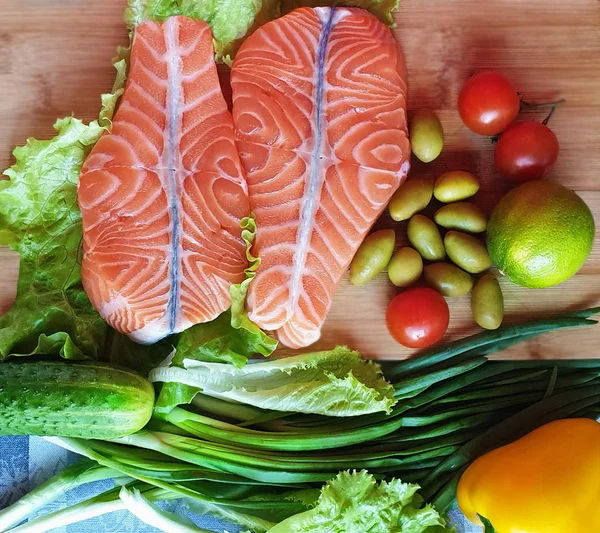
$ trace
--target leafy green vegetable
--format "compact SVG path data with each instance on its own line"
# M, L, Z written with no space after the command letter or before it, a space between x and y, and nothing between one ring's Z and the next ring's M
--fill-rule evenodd
M125 13L125 21L132 28L136 25L148 20L162 21L171 16L180 15L203 20L210 24L214 38L214 46L217 60L230 64L231 58L245 37L261 25L280 16L280 0L213 0L209 1L195 0L130 0Z
M378 17L382 21L393 26L393 13L398 7L400 0L281 0L282 15L296 8L304 6L316 7L319 6L345 6L362 8L368 10Z
M19 253L21 261L16 301L11 309L0 318L0 361L11 355L59 354L63 357L77 359L97 356L102 347L106 326L89 302L81 284L79 261L82 234L77 199L77 182L81 166L89 150L105 130L95 121L87 125L75 118L66 118L57 121L55 125L58 135L49 141L28 140L26 146L14 149L16 164L5 172L10 180L0 181L0 244L8 245Z
M152 370L149 375L150 381L178 383L199 389L205 395L274 410L319 414L331 416L352 416L380 411L389 412L394 403L392 386L385 381L377 364L361 359L359 353L344 347L338 347L330 351L305 354L271 362L262 362L239 369L230 365L186 359L182 361L183 367L162 365Z
M20 272L15 303L7 313L0 317L0 361L12 355L58 354L67 359L95 358L101 353L106 332L106 325L91 305L82 287L79 268L82 233L77 198L77 182L81 167L89 151L103 133L111 128L111 121L118 99L125 89L127 49L120 49L113 61L117 74L112 92L101 96L102 105L98 120L87 125L73 117L59 119L54 126L58 133L53 139L41 141L30 138L25 146L16 148L13 152L17 163L3 173L10 179L0 181L0 244L9 246L20 254Z
M315 507L298 515L293 516L276 525L267 533L319 533L326 531L333 533L415 533L431 531L436 527L445 528L445 523L437 511L430 505L421 506L423 500L417 495L418 485L402 483L399 479L394 479L389 482L381 481L378 485L374 476L363 470L355 473L342 472L324 487ZM442 528L437 531L448 531Z
M270 355L277 346L277 341L267 335L250 320L245 309L245 302L249 285L255 276L260 263L260 258L253 256L251 250L256 234L257 229L254 214L241 220L242 231L241 235L246 243L246 257L249 265L245 271L246 278L241 283L230 288L230 294L232 299L231 312L231 326L238 331L234 337L230 336L231 342L230 346L224 346L220 348L228 348L225 353L230 353L229 348L233 347L238 353L260 354L266 356ZM241 346L234 344L241 342ZM184 351L183 357L187 357Z
M111 93L101 95L101 109L99 115L99 125L110 131L112 127L112 119L114 115L118 101L124 92L127 76L127 71L131 48L127 47L117 46L117 55L112 60L113 65L117 72Z
M262 351L267 351L266 356L273 350L265 350L266 346L259 337L245 329L238 329L232 328L232 315L230 309L212 321L207 323L195 326L180 334L176 347L176 355L173 359L173 363L181 366L184 359L196 359L201 361L230 363L238 367L244 366L249 358Z

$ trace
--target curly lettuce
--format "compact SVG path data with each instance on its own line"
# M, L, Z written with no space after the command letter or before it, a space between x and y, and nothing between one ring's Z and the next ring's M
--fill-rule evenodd
M86 124L72 116L57 120L54 126L58 134L50 140L28 139L26 145L14 149L15 164L4 172L8 179L0 181L0 245L9 246L20 255L20 267L16 300L9 311L0 317L0 361L10 356L21 356L38 354L59 355L68 359L96 358L102 353L107 327L91 304L81 284L80 268L82 232L80 213L77 202L77 182L82 165L88 153L103 133L111 129L113 116L119 98L125 89L128 50L120 48L113 62L117 75L111 92L101 96L101 108L98 120Z
M88 125L75 118L65 118L57 121L55 125L58 135L51 140L41 141L30 138L25 146L14 149L16 164L3 173L10 178L0 183L0 245L8 245L20 254L20 271L16 299L11 309L0 318L0 361L11 355L57 354L70 359L96 357L101 349L106 332L106 326L89 302L81 284L79 263L82 234L77 199L77 182L80 168L89 150L105 130L96 120Z
M172 16L181 15L196 19L204 20L210 24L213 34L215 54L217 62L229 63L243 40L259 26L280 16L280 0L131 0L125 12L125 22L131 28L147 20L161 21Z
M398 479L378 483L374 476L363 470L359 472L342 472L322 489L321 494L314 508L286 519L273 527L266 533L321 533L326 531L330 533L420 533L449 532L444 521L432 505L423 505L423 500L417 493L418 485L404 483Z

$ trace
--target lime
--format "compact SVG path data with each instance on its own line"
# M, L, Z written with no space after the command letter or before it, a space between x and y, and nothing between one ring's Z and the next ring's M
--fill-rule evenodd
M582 266L591 252L595 233L594 219L586 203L574 192L553 182L545 180L537 180L525 183L513 189L503 197L494 210L489 220L487 232L487 244L490 255L497 267L513 282L526 287L537 288L549 287L562 282L574 275Z

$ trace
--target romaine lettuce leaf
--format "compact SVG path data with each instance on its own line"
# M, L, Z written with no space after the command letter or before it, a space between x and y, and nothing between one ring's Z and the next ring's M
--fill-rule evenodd
M343 472L325 485L314 508L286 519L270 529L267 533L321 533L325 531L333 533L427 533L451 531L445 528L445 522L431 505L422 505L422 499L417 495L418 485L404 483L397 479L388 482L382 481L378 484L374 476L363 470L359 472Z
M344 347L338 347L330 351L311 353L278 360L247 365L241 369L231 365L183 359L182 366L172 366L170 360L149 372L150 381L176 384L176 392L166 385L168 391L161 395L158 404L163 412L167 412L180 403L189 403L197 392L213 397L277 411L306 413L340 417L361 415L382 411L389 412L394 403L393 388L384 378L377 363L361 359L359 353Z
M237 328L233 327L231 311L227 310L211 322L196 325L180 334L179 338L176 344L176 355L173 361L174 364L181 365L184 359L191 359L209 362L230 363L238 367L244 366L248 359L257 354L269 355L273 350L276 344L275 340L268 336L248 320L250 330L243 327Z

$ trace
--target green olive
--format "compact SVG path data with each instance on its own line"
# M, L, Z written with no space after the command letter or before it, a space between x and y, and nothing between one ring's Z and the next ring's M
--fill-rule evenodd
M439 261L444 259L446 255L443 242L438 229L434 222L422 215L414 215L408 223L407 232L408 239L412 245L419 253L423 258L429 261Z
M449 231L444 238L444 244L449 258L457 265L464 270L472 274L480 273L486 270L492 266L492 261L485 245L482 241L475 237L458 231Z
M476 177L470 173L462 171L452 171L442 174L436 181L434 187L434 195L437 200L446 203L460 201L475 195L479 189L479 183Z
M434 219L437 224L447 229L452 229L459 230L471 233L479 233L485 231L487 226L487 218L479 207L473 203L465 202L457 202L441 207L434 215Z
M493 330L497 329L502 323L504 314L504 302L502 292L499 284L497 280L492 274L488 273L481 277L474 286L471 297L471 305L473 316L477 324L484 329Z
M424 267L424 278L426 283L444 296L451 297L458 296L462 296L468 293L473 287L473 278L466 272L454 265L446 263L434 263Z
M389 229L376 231L366 237L358 249L350 265L350 281L355 285L364 285L385 269L391 258L395 247L395 234L394 230Z
M421 257L417 251L410 247L402 247L395 252L388 265L388 275L391 282L398 287L407 287L419 280L423 270L423 262Z
M427 109L420 109L414 116L410 124L410 138L412 151L419 160L425 163L431 162L437 158L441 152L444 144L444 138L442 126L438 117L431 111Z
M431 181L419 179L411 179L404 182L391 198L389 205L389 211L392 218L396 221L408 220L411 216L427 207L431 200L433 193L433 185Z

